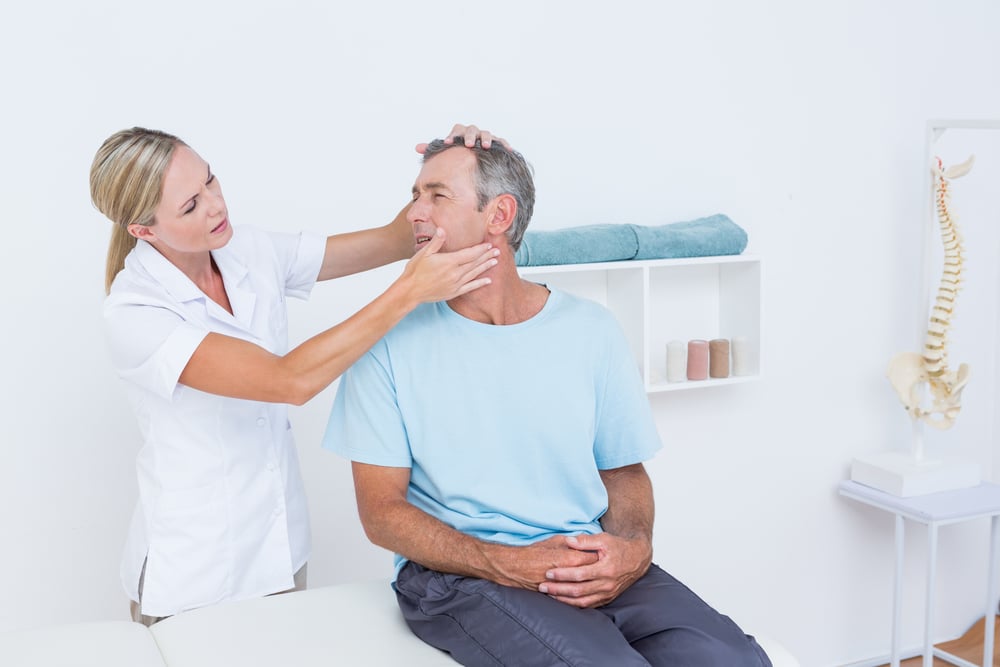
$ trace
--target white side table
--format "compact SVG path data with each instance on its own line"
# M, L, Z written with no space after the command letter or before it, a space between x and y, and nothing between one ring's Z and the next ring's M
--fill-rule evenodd
M896 559L895 568L891 660L891 667L900 667L900 636L904 542L904 519L926 524L928 528L927 576L923 667L932 667L935 656L947 662L964 667L978 667L972 663L945 651L933 647L932 640L936 559L939 526L985 517L991 518L990 549L987 585L986 612L983 667L993 665L995 609L997 597L996 561L1000 539L1000 485L986 483L970 488L909 497L898 497L852 481L848 480L840 482L839 491L841 495L894 514Z

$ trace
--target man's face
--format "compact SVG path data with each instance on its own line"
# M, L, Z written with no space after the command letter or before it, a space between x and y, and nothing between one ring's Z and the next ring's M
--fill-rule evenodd
M475 157L471 151L463 147L456 147L437 154L424 163L412 190L414 200L406 218L412 225L418 250L430 240L439 226L447 233L442 250L448 251L461 249L484 241L487 235L486 228L490 211L489 205L481 212L477 210L477 199L474 183Z

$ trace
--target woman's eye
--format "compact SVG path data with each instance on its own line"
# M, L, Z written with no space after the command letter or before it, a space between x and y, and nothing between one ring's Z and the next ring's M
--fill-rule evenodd
M194 211L196 207L196 200L192 201L191 205L184 211L184 215L190 213Z
M206 182L206 186L212 184L215 180L215 175L211 174Z

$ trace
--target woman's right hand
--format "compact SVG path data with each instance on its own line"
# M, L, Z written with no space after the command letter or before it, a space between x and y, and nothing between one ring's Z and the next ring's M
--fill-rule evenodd
M444 243L445 231L438 227L433 238L409 260L399 280L408 285L408 292L415 303L431 302L448 300L490 284L490 278L480 276L497 264L498 250L488 242L453 252L439 252Z

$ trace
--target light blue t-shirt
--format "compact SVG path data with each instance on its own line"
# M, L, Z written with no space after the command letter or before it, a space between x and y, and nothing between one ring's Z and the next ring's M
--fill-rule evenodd
M409 502L454 528L479 539L513 545L534 543L557 534L598 533L608 498L598 470L616 468L648 460L661 445L632 353L614 316L597 304L553 289L540 313L521 323L504 326L482 324L458 315L444 302L421 305L393 329L342 377L322 446L352 460L382 466L411 468ZM397 555L397 573L404 561Z

